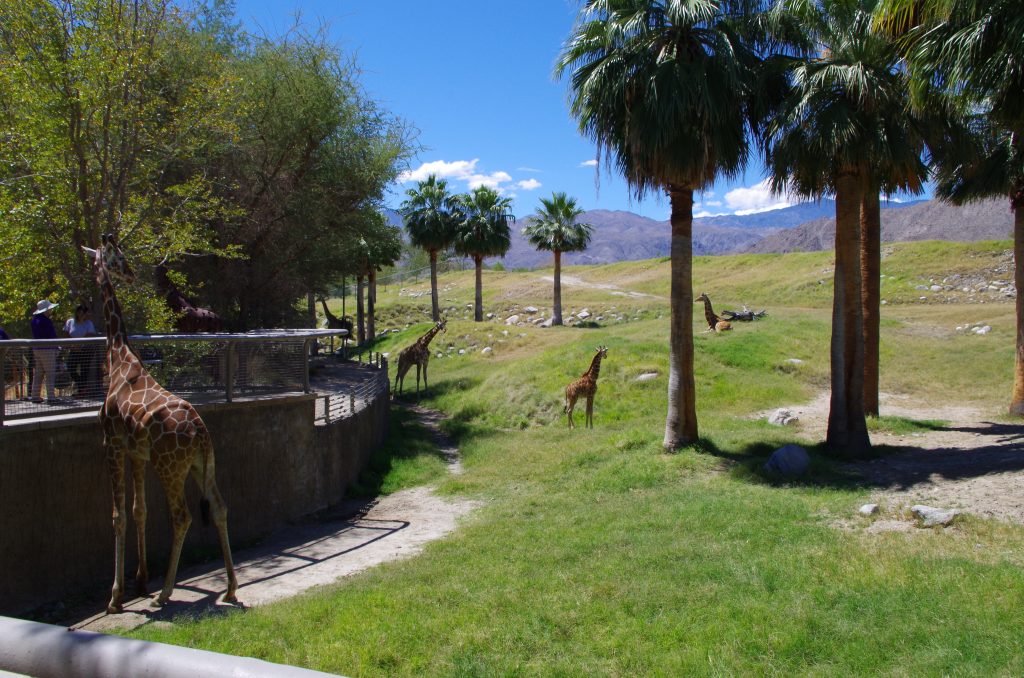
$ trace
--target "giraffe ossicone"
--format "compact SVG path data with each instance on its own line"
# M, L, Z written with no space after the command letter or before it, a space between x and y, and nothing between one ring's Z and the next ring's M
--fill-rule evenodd
M115 534L115 577L107 612L111 613L123 611L125 532L126 528L125 495L126 460L130 458L134 494L133 515L136 524L139 561L136 582L139 595L145 595L148 582L145 530L146 514L145 483L145 465L148 460L153 464L167 498L173 530L172 548L163 588L153 604L164 605L172 593L184 538L191 523L191 516L185 501L185 481L190 474L200 486L204 519L208 511L217 529L227 574L228 588L223 597L224 602L237 603L237 584L227 531L227 510L216 484L213 446L209 432L200 416L191 404L161 387L131 349L113 284L114 279L131 283L135 276L113 236L104 234L100 250L82 247L93 259L94 271L101 290L107 333L107 360L109 387L99 414L102 427L113 498L113 523Z

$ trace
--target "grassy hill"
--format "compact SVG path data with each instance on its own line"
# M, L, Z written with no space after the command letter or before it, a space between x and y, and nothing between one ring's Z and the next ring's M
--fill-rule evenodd
M652 260L565 271L580 282L563 289L565 312L587 308L598 321L574 327L507 326L503 320L530 305L550 309L550 272L486 272L483 291L491 322L472 323L473 272L446 275L441 281L450 327L432 344L431 387L423 402L450 415L445 428L459 443L465 474L453 477L402 414L396 412L394 441L364 478L364 487L388 491L429 482L445 495L478 498L486 503L455 535L431 545L417 558L395 562L281 604L137 632L148 638L354 675L908 675L1018 675L1024 672L1024 576L1021 569L1024 528L971 517L945 530L877 534L839 528L870 495L870 488L821 455L807 429L772 427L754 413L808 400L827 388L832 264L829 253L698 258L694 270L694 291L706 291L718 308L768 308L768 317L721 335L705 334L700 308L695 306L696 376L702 443L675 455L660 449L666 406L668 262ZM888 245L883 262L882 390L921 403L950 400L970 404L998 420L1010 394L1014 344L1014 300L977 282L1005 282L1008 243L928 243ZM393 355L428 328L429 288L419 283L380 290L378 328L390 330L376 347ZM585 370L597 344L609 346L596 397L594 430L568 431L561 411L563 386ZM769 452L788 441L808 446L814 459L810 475L799 482L779 483L759 471ZM993 327L984 337L955 329L979 321Z

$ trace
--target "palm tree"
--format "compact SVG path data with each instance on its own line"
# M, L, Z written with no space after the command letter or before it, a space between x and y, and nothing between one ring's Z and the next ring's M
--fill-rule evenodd
M939 158L937 194L958 204L993 196L1007 196L1014 215L1015 283L1019 291L1024 285L1024 39L1024 19L1019 0L883 0L876 14L876 23L899 37L911 72L915 100L922 108L932 104L935 87L965 109L973 112L977 127L977 141L966 151L959 145ZM1024 296L1018 293L1016 303L1017 330L1014 381L1009 413L1024 417Z
M762 92L756 85L760 60L752 46L740 37L737 21L743 7L755 3L727 0L587 0L555 66L557 76L570 75L570 109L582 133L597 142L598 152L625 177L638 199L653 190L666 192L671 203L671 297L669 388L664 446L671 451L698 441L695 400L692 271L692 227L694 192L708 187L720 176L736 176L745 164L749 149L747 132L759 107L753 96Z
M438 253L450 247L458 221L457 205L454 197L447 192L447 181L438 179L437 175L431 175L406 192L407 198L402 204L399 210L403 217L406 229L413 245L427 251L430 259L431 281L432 318L435 323L440 320L437 280L437 265Z
M898 54L891 42L870 29L875 0L827 0L821 3L804 0L790 0L780 3L775 11L792 13L805 26L813 57L794 64L792 89L768 128L764 142L773 188L815 198L834 191L836 203L834 297L831 344L831 403L826 441L833 449L850 456L862 456L870 450L865 417L865 374L873 374L868 390L877 411L877 375L879 242L878 195L879 189L919 191L926 175L924 134L918 121L911 116L904 99L908 88L905 75L898 67ZM866 344L872 345L872 363L866 367ZM861 237L862 219L866 237Z
M472 257L475 265L475 308L474 319L478 322L483 321L482 282L482 264L485 257L505 255L511 244L510 222L514 222L515 218L511 213L511 198L502 198L497 191L485 186L481 186L473 190L471 194L458 195L460 219L453 242L456 253Z
M552 325L563 325L560 279L561 275L561 254L565 252L582 251L588 246L592 233L592 225L584 223L577 223L577 219L584 211L578 207L575 199L569 197L563 192L554 192L550 199L541 198L541 206L536 215L522 232L531 244L539 250L550 251L554 253L554 293Z

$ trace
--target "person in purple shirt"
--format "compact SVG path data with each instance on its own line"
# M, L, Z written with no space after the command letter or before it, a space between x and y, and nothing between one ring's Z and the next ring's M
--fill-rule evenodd
M46 385L48 404L58 404L55 391L56 376L57 346L33 348L34 367L30 391L32 402L42 402L41 389L44 377ZM31 322L31 330L34 339L57 339L57 334L51 319L52 312L58 305L45 300L39 300Z
M0 326L0 340L9 340L10 338L2 326Z

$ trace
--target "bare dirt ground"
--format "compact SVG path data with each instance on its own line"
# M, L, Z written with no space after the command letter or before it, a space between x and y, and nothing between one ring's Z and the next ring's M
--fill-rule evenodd
M239 586L237 595L242 607L258 606L302 593L312 588L331 584L342 578L384 562L413 555L421 551L424 545L453 531L461 518L479 506L479 502L442 500L429 486L405 490L369 501L349 502L280 531L258 546L234 553ZM106 600L97 600L72 614L66 624L72 628L99 631L134 628L147 623L171 623L175 616L223 612L237 607L217 602L226 587L225 570L214 563L181 571L169 603L164 608L152 608L150 597L129 599L122 614L105 614ZM441 413L410 405L422 424L429 428L452 473L461 473L458 452L453 443L437 428ZM149 587L157 593L162 582L154 580Z
M896 509L920 503L943 508L955 508L974 515L1024 524L1024 426L988 421L983 411L956 405L922 405L894 395L880 394L880 411L883 416L898 416L920 421L927 420L949 422L932 430L903 435L872 433L872 444L898 448L897 452L873 460L848 464L847 468L860 474L872 488L871 501L885 508ZM810 403L786 408L800 419L798 426L813 438L824 439L829 406L829 393L824 393Z

